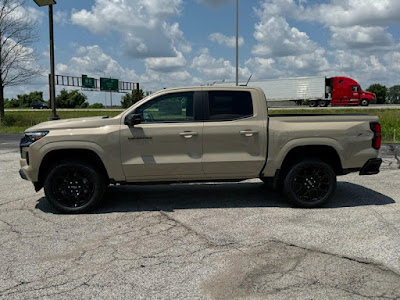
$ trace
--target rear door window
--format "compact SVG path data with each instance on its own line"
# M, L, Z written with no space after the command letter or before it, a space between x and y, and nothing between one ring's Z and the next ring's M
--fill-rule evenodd
M209 91L208 94L208 121L226 121L250 117L253 116L253 105L251 95L251 93L246 91Z

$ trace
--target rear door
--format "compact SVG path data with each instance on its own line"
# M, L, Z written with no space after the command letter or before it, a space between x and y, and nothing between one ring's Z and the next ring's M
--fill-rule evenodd
M267 120L260 120L260 115L257 115L256 102L254 102L251 91L242 90L232 91L215 90L206 92L204 102L205 118L203 134L203 169L206 176L217 178L228 178L257 177L265 162L266 150L266 126Z

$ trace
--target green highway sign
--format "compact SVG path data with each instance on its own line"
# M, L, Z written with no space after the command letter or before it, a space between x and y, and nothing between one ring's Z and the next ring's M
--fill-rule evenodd
M85 88L89 88L94 89L95 87L95 79L93 78L91 78L86 75L82 75L82 87Z
M105 91L118 91L119 89L119 83L118 79L104 78L100 78L100 90Z

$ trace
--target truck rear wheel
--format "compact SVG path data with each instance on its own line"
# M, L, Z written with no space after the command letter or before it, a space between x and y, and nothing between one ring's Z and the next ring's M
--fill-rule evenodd
M327 107L329 103L327 102L329 101L323 100L319 100L318 102L318 106L321 107Z
M296 206L300 207L309 208L318 207L329 201L333 194L336 188L336 174L330 165L318 159L308 159L295 163L293 166L288 172L284 180L284 191L289 200Z
M64 161L52 167L46 178L44 185L44 189L47 200L59 211L65 213L82 213L93 209L99 205L102 199L107 186L107 182L102 172L95 167L85 162L77 161Z

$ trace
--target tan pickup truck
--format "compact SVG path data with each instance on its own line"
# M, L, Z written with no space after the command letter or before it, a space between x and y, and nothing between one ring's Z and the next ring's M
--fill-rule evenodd
M382 160L377 158L381 140L381 129L378 117L366 115L268 115L267 100L262 90L255 87L198 87L163 90L153 94L137 103L116 117L98 117L62 120L45 122L27 129L21 143L21 178L33 181L36 191L44 187L46 198L58 210L68 213L77 213L90 210L99 205L108 184L123 184L228 181L239 181L252 178L258 178L282 190L294 205L304 207L316 207L328 202L336 189L336 176L358 171L362 175L378 174Z

